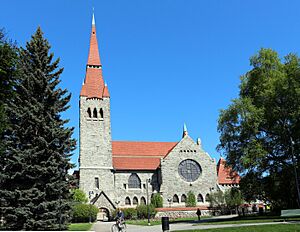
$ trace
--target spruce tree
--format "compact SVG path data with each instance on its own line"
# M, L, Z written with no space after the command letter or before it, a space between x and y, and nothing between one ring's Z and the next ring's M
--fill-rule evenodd
M6 150L0 161L4 166L4 173L0 188L1 204L1 211L3 212L5 229L22 230L53 230L66 229L70 211L70 196L67 171L71 168L70 157L76 143L71 137L74 129L66 127L67 120L62 119L61 113L68 109L68 103L71 96L67 90L59 87L59 79L63 69L58 67L59 59L53 61L54 54L50 52L50 46L47 40L43 38L43 33L39 27L25 47L19 50L18 74L14 97L9 104L9 117L12 122L5 139Z
M5 33L4 29L0 29L0 136L2 137L2 133L4 132L8 122L7 117L5 113L6 104L9 99L12 98L14 82L14 78L16 70L17 52L17 46L7 39ZM2 144L2 139L0 141L0 153L3 147Z
M4 154L5 148L3 140L5 130L8 126L8 118L6 113L7 109L7 103L13 96L14 77L16 72L17 50L17 46L7 39L4 29L0 29L0 189L1 191L1 183L5 175L5 173L1 170L4 170L4 164L1 160ZM3 201L3 199L0 192L0 206ZM3 214L0 208L0 219L3 218ZM0 230L2 226L0 223Z

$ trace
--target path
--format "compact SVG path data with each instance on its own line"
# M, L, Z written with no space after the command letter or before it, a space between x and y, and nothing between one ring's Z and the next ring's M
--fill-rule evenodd
M221 228L236 227L252 226L261 225L282 224L288 224L288 222L271 222L259 223L237 224L230 224L208 225L201 225L201 223L198 224L198 225L193 222L188 223L184 222L180 223L170 224L170 231L180 230L205 229ZM158 232L162 231L161 226L161 225L148 226L128 225L127 223L127 232ZM112 231L110 229L114 222L98 222L93 226L92 230L96 232L108 232Z

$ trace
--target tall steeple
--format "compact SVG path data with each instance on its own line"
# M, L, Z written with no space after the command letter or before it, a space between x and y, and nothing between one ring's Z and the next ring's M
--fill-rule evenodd
M102 73L102 64L101 64L96 33L95 17L93 12L92 19L92 25L90 37L90 43L89 50L88 59L86 67L86 74L84 82L81 91L80 96L84 96L88 98L100 98L100 99L104 97L103 95L105 91L105 97L109 97L108 89L107 88L104 84Z
M101 63L99 53L98 44L96 34L96 29L94 13L93 12L92 19L92 27L90 39L90 45L88 59L87 65L89 66L90 65L101 66Z

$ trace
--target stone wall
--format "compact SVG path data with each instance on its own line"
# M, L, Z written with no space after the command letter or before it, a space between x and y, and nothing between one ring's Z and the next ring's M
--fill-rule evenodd
M128 172L130 171L126 171L122 172L116 172L115 175L115 183L116 201L120 201L119 206L123 208L126 207L130 207L134 206L133 203L133 198L137 196L138 202L139 205L141 203L141 199L143 196L147 202L146 182L146 179L150 179L151 181L149 185L148 184L149 192L149 202L152 193L157 191L152 187L157 185L156 181L157 183L156 176L157 178L156 172L151 171L147 172L136 171ZM128 188L128 180L130 176L133 173L137 174L141 181L141 189L132 189ZM131 205L125 205L125 197L129 197L130 201L131 201Z
M187 135L174 147L167 157L161 160L161 172L162 180L161 189L162 195L164 202L164 206L168 206L169 202L168 199L172 199L175 193L179 198L179 206L180 204L180 199L183 194L187 195L188 192L191 191L196 195L196 200L198 194L202 194L204 201L203 205L208 205L208 202L205 202L205 196L211 192L212 190L216 189L217 180L216 163L214 159L213 159L198 145ZM190 159L196 161L201 167L202 171L199 178L193 182L187 182L179 175L178 171L178 167L181 162L186 159ZM172 202L173 206L175 206Z
M186 211L184 210L176 210L172 211L171 209L168 211L158 211L155 217L157 219L162 217L177 218L186 218L197 217L196 210L198 209ZM211 211L206 209L207 210L201 210L201 216L209 216L211 215Z
M90 99L80 96L80 157L79 161L80 167L80 176L79 187L89 196L90 190L94 193L91 197L103 190L110 198L114 199L115 194L114 187L114 179L112 163L112 147L111 136L110 113L110 98L97 99L97 98ZM97 111L97 118L93 118L93 111L95 107ZM99 178L99 187L98 189L95 183L95 177ZM89 117L88 108L90 108L92 117ZM103 118L100 114L100 109L103 109Z

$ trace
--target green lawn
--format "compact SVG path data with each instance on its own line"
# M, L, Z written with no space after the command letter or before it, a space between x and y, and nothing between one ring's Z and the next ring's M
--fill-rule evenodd
M251 217L237 218L233 218L221 221L203 222L202 224L200 221L201 225L210 225L229 224L243 224L254 223L273 222L283 222L284 220L282 217L278 216L257 216L255 217ZM296 218L289 218L285 220L287 221L300 221L300 218L298 217L294 217ZM194 224L197 225L199 224Z
M191 230L179 231L182 232L230 232L264 232L268 231L275 232L300 232L300 224L279 224L281 225L275 224L277 225L263 225L253 226L229 228L208 229L202 230Z
M93 224L91 223L72 223L74 224L70 224L68 228L69 231L86 231L90 230Z

